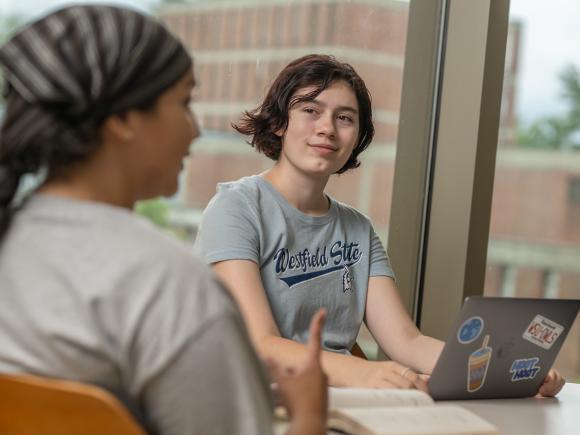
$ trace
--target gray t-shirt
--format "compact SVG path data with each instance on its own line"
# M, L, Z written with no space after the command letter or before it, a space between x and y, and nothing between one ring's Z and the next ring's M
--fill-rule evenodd
M386 253L369 220L358 211L331 198L329 211L322 216L315 217L304 214L291 205L273 186L260 176L249 176L234 182L219 184L217 193L206 208L196 241L195 249L203 255L209 263L237 259L253 260L259 267L263 284L275 319L283 337L302 342L307 342L309 321L318 308L325 307L328 312L323 334L323 347L327 350L348 353L354 344L364 316L369 277L382 275L392 277L393 275Z
M98 203L73 200L35 194L15 217L0 247L0 372L24 372L97 384L125 395L134 404L142 408L156 430L163 435L222 434L262 434L272 432L272 416L268 385L251 345L238 310L230 297L203 263L193 256L188 248L159 231L148 222L127 210Z

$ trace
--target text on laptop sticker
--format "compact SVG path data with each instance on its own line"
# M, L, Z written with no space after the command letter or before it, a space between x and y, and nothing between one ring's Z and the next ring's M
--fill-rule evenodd
M514 360L510 369L510 373L512 373L511 382L517 381L526 380L535 378L541 367L536 365L539 361L539 357L534 357L532 358L522 359L518 359Z
M488 346L490 335L485 335L481 348L480 348L475 351L469 356L468 363L467 392L474 392L480 389L484 385L492 353L492 348Z
M539 346L545 349L550 349L551 347L561 334L564 328L560 325L540 315L536 315L522 336L526 340Z
M457 338L460 343L465 344L473 342L480 334L483 329L484 322L482 318L477 316L475 316L467 319L463 322L458 330L457 334Z

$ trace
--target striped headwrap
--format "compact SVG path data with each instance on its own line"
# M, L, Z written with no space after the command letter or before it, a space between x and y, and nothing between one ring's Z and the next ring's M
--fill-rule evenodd
M2 162L8 154L28 149L30 158L20 159L24 168L12 168L22 172L36 170L40 164L64 163L86 157L92 149L100 126L106 117L150 104L164 91L184 75L191 65L191 59L183 45L165 28L154 19L128 9L108 6L80 5L61 9L25 27L0 48L0 63L4 70L5 87L4 94L7 100L7 109L0 137L0 173ZM42 162L32 162L42 156Z

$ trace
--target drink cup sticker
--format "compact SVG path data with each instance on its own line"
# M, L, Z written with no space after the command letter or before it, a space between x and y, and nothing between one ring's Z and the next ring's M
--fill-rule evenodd
M538 314L535 317L522 335L523 338L528 341L547 350L554 344L563 331L564 327Z
M463 344L467 344L472 342L479 337L483 329L484 323L483 318L476 316L468 318L464 321L458 330L457 334L457 338L459 342Z
M476 392L484 385L492 353L492 348L488 346L490 335L485 335L481 348L480 348L475 351L469 356L468 363L467 392Z
M511 366L510 371L512 375L511 381L514 382L531 379L534 379L541 368L541 367L536 364L540 361L538 357L531 357L533 358L518 359L514 360Z

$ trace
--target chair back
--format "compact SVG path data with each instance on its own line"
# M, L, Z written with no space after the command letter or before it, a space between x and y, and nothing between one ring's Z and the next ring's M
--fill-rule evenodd
M351 350L351 354L358 357L366 360L367 359L368 359L366 355L358 344L359 343L355 342Z
M120 401L110 393L96 386L70 381L51 379L27 375L0 374L0 434L13 435L147 435Z

